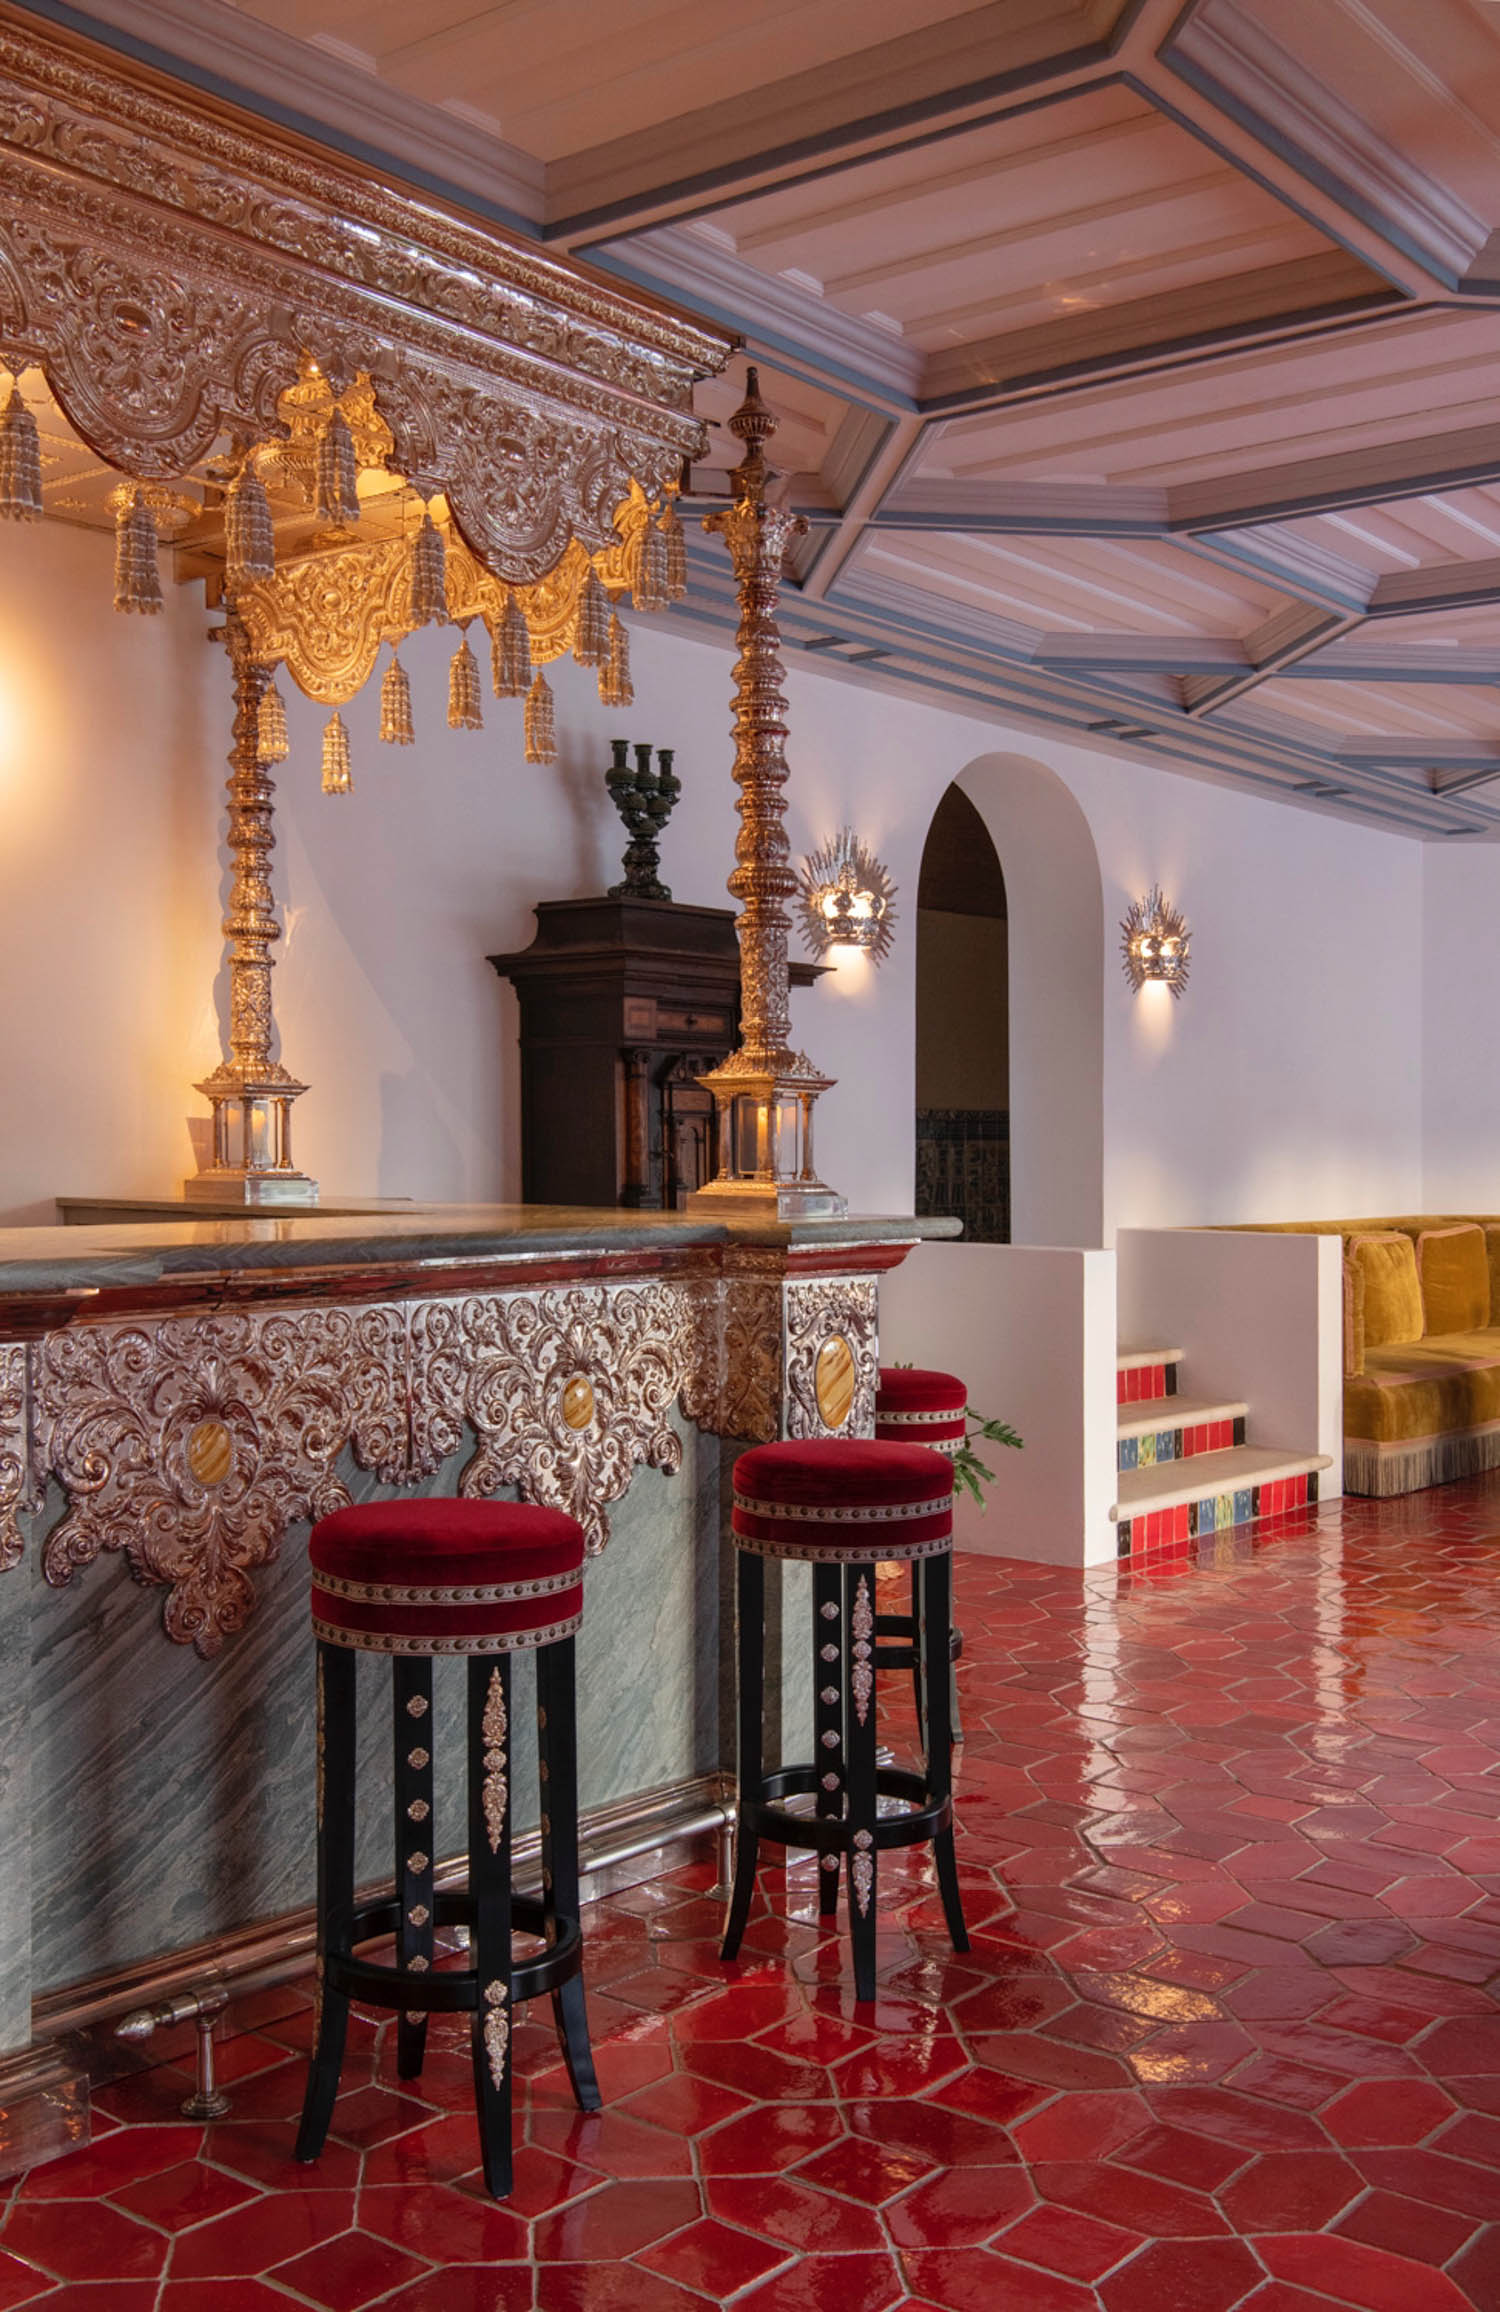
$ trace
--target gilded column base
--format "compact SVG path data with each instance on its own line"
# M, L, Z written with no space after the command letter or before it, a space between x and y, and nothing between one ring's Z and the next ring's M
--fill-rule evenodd
M819 1182L762 1182L718 1179L688 1195L685 1208L689 1214L736 1216L757 1221L839 1218L848 1214L848 1198Z
M40 2043L0 2058L0 2178L9 2177L86 2145L90 2139L89 2081L86 2073L56 2044Z
M210 1205L242 1205L248 1209L263 1207L307 1207L319 1204L319 1187L317 1181L299 1172L273 1172L227 1168L206 1170L183 1180L183 1194L188 1203Z

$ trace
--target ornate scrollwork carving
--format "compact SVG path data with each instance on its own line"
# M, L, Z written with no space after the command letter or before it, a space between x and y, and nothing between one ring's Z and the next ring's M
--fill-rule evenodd
M106 59L83 58L36 27L0 26L0 328L10 360L40 363L71 422L101 456L138 480L171 481L200 461L224 431L270 440L282 430L276 407L310 349L340 385L369 370L395 439L395 463L428 493L449 488L460 525L482 558L512 583L539 579L574 535L600 548L633 474L655 494L703 444L690 404L694 378L722 368L728 342L503 235L475 227L324 158L302 158L180 92L154 89Z
M595 1554L608 1539L608 1507L625 1492L637 1464L675 1472L683 1457L673 1406L706 1431L762 1439L781 1433L785 1335L788 1435L818 1435L814 1371L818 1348L834 1332L850 1342L858 1368L848 1433L870 1432L875 1384L875 1281L840 1277L787 1280L781 1249L730 1245L722 1263L683 1277L394 1303L273 1308L78 1324L40 1338L28 1353L35 1473L59 1479L69 1507L44 1544L43 1572L57 1586L105 1550L124 1551L139 1582L167 1587L163 1618L167 1635L212 1656L252 1610L254 1570L276 1558L289 1524L322 1516L350 1499L336 1466L345 1451L388 1486L431 1478L448 1457L471 1445L458 1485L471 1498L508 1488L577 1517ZM21 1539L16 1513L27 1488L27 1349L0 1343L0 1567L17 1562Z
M816 1373L818 1354L826 1342L841 1335L854 1354L853 1404L838 1433L853 1437L873 1435L878 1367L877 1311L878 1289L874 1278L837 1276L788 1280L785 1297L786 1346L785 1435L811 1439L832 1434L819 1408Z
M399 1475L404 1461L406 1410L401 1385L402 1312L379 1306L238 1313L77 1328L51 1335L36 1345L34 1365L39 1467L66 1487L71 1507L47 1540L43 1561L47 1581L60 1585L104 1550L124 1549L137 1580L169 1586L163 1619L168 1635L211 1656L243 1622L253 1603L252 1570L276 1557L288 1523L325 1514L350 1500L334 1464L348 1443L364 1465Z
M472 1428L478 1447L459 1475L460 1493L477 1498L514 1485L533 1501L565 1510L582 1524L590 1553L598 1553L608 1537L606 1506L624 1493L637 1462L674 1472L682 1462L682 1442L669 1417L682 1385L693 1329L685 1295L674 1285L659 1282L611 1289L565 1288L511 1297L482 1296L420 1304L412 1310L413 1465L418 1474L430 1474ZM581 1376L594 1390L593 1418L579 1429L567 1419L569 1385Z
M719 1276L708 1276L679 1288L685 1311L684 1358L679 1398L685 1417L699 1429L722 1434L724 1378L724 1286Z
M752 1248L732 1250L726 1259L724 1282L723 1394L718 1429L725 1436L768 1442L780 1434L783 1355L783 1291L785 1260L781 1253Z
M0 1571L10 1570L20 1563L24 1545L17 1515L27 1491L26 1411L26 1348L20 1343L0 1343Z

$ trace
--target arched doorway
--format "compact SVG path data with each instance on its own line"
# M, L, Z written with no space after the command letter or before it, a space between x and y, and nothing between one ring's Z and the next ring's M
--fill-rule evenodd
M929 892L973 894L973 882L927 881L926 854L919 890L917 1043L918 1107L925 1088L922 1051L939 1000L970 1016L987 1006L992 1064L996 1053L994 1017L998 972L1005 976L1004 1107L1008 1120L1009 1240L1017 1244L1091 1247L1103 1243L1104 909L1097 849L1084 811L1062 777L1038 760L995 752L971 761L946 791L932 823L934 865L949 858L955 836L962 833L971 855L992 856L1003 901L1004 966L999 966L993 918L988 972L922 997L922 917Z
M968 1242L1008 1242L1010 1233L1008 924L1005 883L998 854L980 811L956 783L944 793L929 828L920 868L916 931L916 1212L958 1214Z

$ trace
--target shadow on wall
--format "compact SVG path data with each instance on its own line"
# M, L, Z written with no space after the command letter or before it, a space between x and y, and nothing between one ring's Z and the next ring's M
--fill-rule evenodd
M1104 924L1102 882L1094 839L1082 809L1065 782L1042 762L1007 754L987 754L968 764L954 783L981 818L998 856L1005 895L1008 962L1008 1083L1011 1240L1021 1244L1089 1247L1101 1244L1103 1223Z

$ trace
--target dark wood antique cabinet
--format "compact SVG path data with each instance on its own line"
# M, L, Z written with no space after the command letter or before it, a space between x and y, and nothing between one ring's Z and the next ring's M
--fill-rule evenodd
M522 1193L525 1201L673 1210L713 1173L712 1102L696 1080L733 1050L738 1040L739 960L733 911L625 896L538 903L536 938L528 949L489 958L497 972L514 983L519 998L522 1096ZM809 985L822 967L792 964L793 985Z

